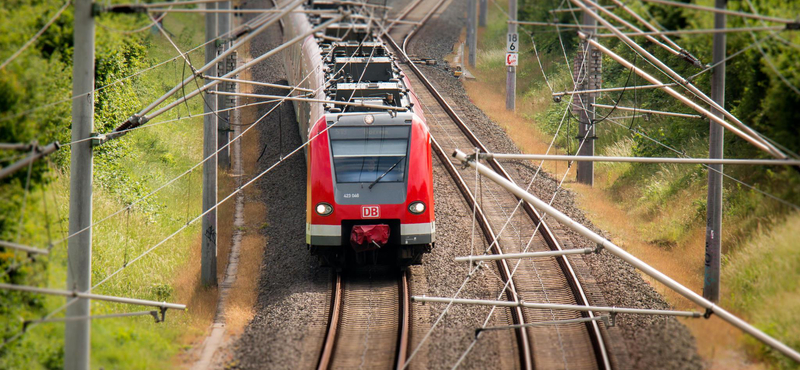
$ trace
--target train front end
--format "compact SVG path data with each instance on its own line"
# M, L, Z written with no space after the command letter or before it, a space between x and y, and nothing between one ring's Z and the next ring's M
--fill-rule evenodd
M319 256L326 264L338 267L353 265L373 264L406 266L421 263L423 253L430 252L435 242L435 228L430 135L424 121L412 112L391 113L383 111L364 114L327 114L314 125L308 135L313 139L309 148L306 241L312 253Z

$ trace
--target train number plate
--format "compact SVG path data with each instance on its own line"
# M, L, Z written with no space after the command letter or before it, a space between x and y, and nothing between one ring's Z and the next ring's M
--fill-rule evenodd
M380 218L379 206L363 206L362 209L362 215L361 213L362 218Z

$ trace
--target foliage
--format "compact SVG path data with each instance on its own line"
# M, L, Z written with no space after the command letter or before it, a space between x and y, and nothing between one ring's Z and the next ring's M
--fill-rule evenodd
M70 142L73 33L73 9L71 5L40 38L0 72L0 142ZM96 17L95 104L94 132L109 132L120 123L182 79L180 65L175 63L129 78L125 78L176 55L174 48L159 35L146 32L133 34L115 31L135 29L148 24L147 18L140 15L104 15ZM187 122L195 125L203 120L196 117L173 124L134 132L94 148L94 221L103 218L138 199L200 160L202 135L196 130L185 130ZM29 184L26 169L0 181L0 238L42 248L66 236L68 203L70 146L64 148L32 165ZM200 177L196 175L184 179L93 230L93 281L99 281L184 224L188 215L199 212L199 192L191 193L186 190L199 186ZM93 367L120 368L164 368L179 349L180 337L186 334L187 316L168 313L168 322L157 326L145 318L97 320L92 325ZM194 227L174 239L180 247L164 246L156 261L146 258L126 269L97 292L103 294L161 300L175 300L176 292L172 285L179 267L188 261ZM42 324L28 330L26 335L0 349L0 369L54 369L63 367L63 324ZM63 0L13 0L0 3L0 61L5 61L49 20L63 4ZM67 242L54 245L51 255L30 261L25 255L0 248L0 282L64 288ZM64 298L0 291L0 341L10 338L21 330L22 321L40 318L64 303ZM202 42L202 24L196 14L165 18L164 26L176 34L176 40L185 50ZM138 311L139 307L92 303L92 313L97 314ZM182 106L183 113L169 112L164 119L177 118L188 109L195 114L203 109L197 100ZM28 153L1 152L0 166L6 166ZM202 54L195 52L191 57L202 61Z

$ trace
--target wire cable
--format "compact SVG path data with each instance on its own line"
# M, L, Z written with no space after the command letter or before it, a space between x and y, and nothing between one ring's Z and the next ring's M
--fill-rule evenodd
M798 95L800 95L800 89L788 80L783 73L781 73L775 65L770 56L763 49L760 44L761 43L756 43L757 47L759 51L762 55L767 64L773 72L777 74L781 81L794 92ZM745 0L751 10L753 14L760 14L756 8L750 0ZM754 42L754 44L757 39L755 34L753 31L749 31L749 33ZM766 23L763 19L759 21L762 25L766 25Z
M179 55L154 65L120 78L103 86L96 88L90 93L85 93L62 99L55 102L46 104L13 114L8 114L0 117L0 122L4 122L12 119L32 113L36 111L84 97L132 78L164 65L182 57ZM215 42L221 38L229 37L232 35L238 34L241 30L246 29L256 24L265 20L268 16L257 17L250 21L223 35L218 36L214 39L205 42L187 51L187 53L193 52L205 46L210 43Z
M4 69L7 65L15 59L25 50L31 45L58 19L71 3L71 0L67 0L61 8L57 12L38 32L13 54L0 65L0 70Z

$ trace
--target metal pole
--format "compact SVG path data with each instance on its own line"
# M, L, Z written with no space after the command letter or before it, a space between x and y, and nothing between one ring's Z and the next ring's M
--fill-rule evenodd
M479 0L479 26L481 27L485 27L487 23L488 1L489 0Z
M476 28L477 28L476 5L476 0L468 0L467 4L468 8L467 13L468 20L467 21L467 35L468 57L468 63L470 67L475 67L476 61L477 35Z
M660 315L700 318L703 314L698 312L688 311L661 310L653 309L644 309L617 307L591 306L551 303L542 303L526 302L521 300L517 302L507 301L454 298L442 297L412 296L411 300L415 302L440 303L450 303L468 305L478 305L502 307L523 307L535 309L558 310L564 310L588 312L604 312L616 314L621 313L627 314Z
M229 111L223 111L218 113L219 117L218 122L218 148L225 148L218 153L218 164L220 169L230 169L230 152L228 144L231 127L229 123ZM230 19L231 17L229 13L216 14L218 24L217 35L221 37L220 42L219 49L221 55L229 48L229 42L222 37L230 31ZM218 66L217 76L223 76L228 70L230 56L221 60ZM224 96L217 96L217 109L222 110L228 107L227 102L228 98ZM217 4L219 10L230 10L230 1L224 1ZM222 90L228 91L227 86L234 86L228 82L217 86L223 86Z
M595 102L595 94L582 94L574 96L578 99L579 123L579 127L577 139L580 148L578 154L582 156L594 156L594 150L595 128L594 122L595 116L593 105ZM574 75L576 79L583 79L582 83L576 86L582 86L585 91L592 88L590 84L593 66L593 59L592 54L595 50L587 40L585 51L582 53L583 59L579 65L577 59L575 68L581 72ZM593 162L579 162L576 171L576 181L593 187L594 171L594 166ZM589 13L593 10L585 9L583 15L583 25L590 27L596 27L596 20Z
M60 144L56 141L43 148L36 148L35 152L27 157L22 159L7 167L0 169L0 179L1 179L13 173L22 168L29 166L31 162L35 161L44 156L50 154L54 152L60 148Z
M674 291L719 317L730 324L780 352L795 361L800 363L800 353L765 333L674 280L588 228L573 220L547 203L527 192L520 187L501 176L485 166L467 158L467 155L458 149L453 155L460 161L478 170L482 174L519 197L530 203L534 207L551 217L563 225L575 231L600 246L606 251L618 257L642 272Z
M0 247L8 248L22 251L33 254L37 254L48 255L50 250L44 249L36 248L16 243L4 241L0 241Z
M217 155L203 163L202 198L203 212L210 211L202 217L201 268L201 283L205 286L215 286L217 282L216 274L217 254L217 214L216 209L210 209L217 204ZM210 92L214 90L214 86L211 86L203 97L205 101L204 107L207 114L204 118L204 137L203 156L207 158L216 152L217 146L217 118L215 114L208 114L216 110L217 100ZM216 13L206 13L206 41L216 39ZM205 49L205 57L207 65L211 64L208 70L209 75L216 75L216 64L211 63L216 57L216 45L209 43ZM214 9L216 5L212 3L206 5L206 9Z
M632 111L640 113L646 113L653 114L686 118L694 118L699 119L704 117L700 115L682 113L663 111L646 109L642 109L634 107L615 106L603 104L594 104L591 106L598 108L611 109L615 110L628 111Z
M493 254L479 255L473 255L461 257L455 257L455 262L467 262L472 263L478 261L494 260L517 259L526 258L549 257L580 254L589 254L594 252L597 250L590 248L584 248L582 249L574 249L560 250L536 252L516 253L510 253L497 255Z
M560 97L566 95L579 94L608 92L647 89L667 87L672 86L676 86L676 83L668 83L666 84L648 85L632 86L607 88L584 90L568 91L552 93L553 98Z
M710 301L719 302L719 296L721 247L723 164L711 164L708 173L707 221L703 296ZM712 71L711 82L711 97L719 106L724 106L726 64L724 60L726 56L726 33L715 33L713 41L713 59L712 63L717 64ZM710 121L709 144L709 158L714 159L723 158L723 148L724 128ZM714 17L715 29L724 29L726 25L726 14L717 12ZM726 9L727 0L715 0L715 6L719 9ZM711 112L721 118L725 117L722 112L712 107Z
M507 66L506 100L506 110L511 111L515 111L516 78L516 66ZM508 31L509 34L517 32L517 14L517 0L509 0L509 16Z
M84 229L88 229L68 240L67 290L89 291L91 287L91 265L92 231L89 227L92 222L92 178L93 164L91 139L73 144L71 150L70 183L69 235L72 235ZM87 96L84 98L74 99L72 105L72 141L88 139L92 136L94 113L94 92L95 26L92 12L93 0L75 0L74 12L73 96ZM65 370L82 370L89 369L90 361L90 339L91 329L89 320L67 322L65 330L64 365ZM66 317L90 316L90 300L81 299L66 308Z
M82 300L98 300L125 304L149 306L162 308L184 310L186 309L186 305L131 298L103 295L88 293L84 291L43 288L12 284L0 283L0 289L5 290L10 290L34 293L78 298ZM88 369L88 362L86 367Z

